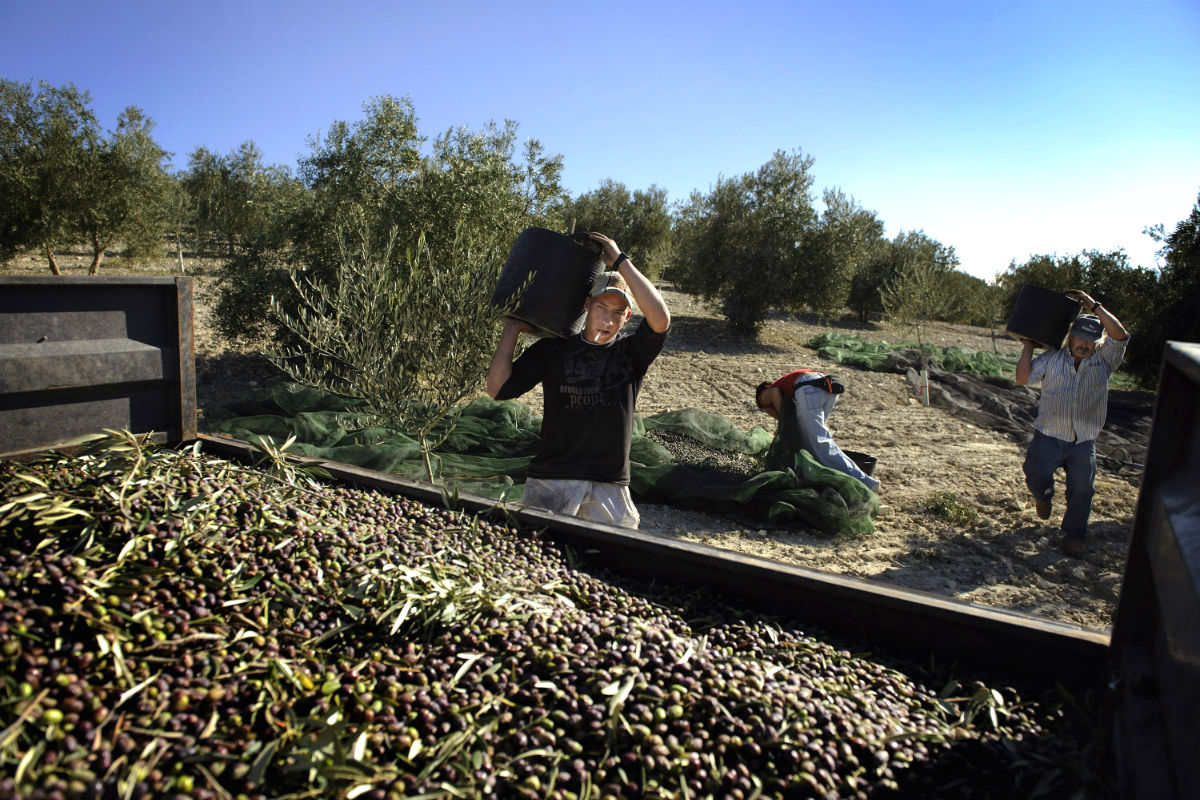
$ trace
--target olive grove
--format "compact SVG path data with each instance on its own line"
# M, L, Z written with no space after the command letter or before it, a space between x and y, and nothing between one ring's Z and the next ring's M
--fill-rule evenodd
M170 182L165 163L169 155L152 139L153 122L138 108L130 105L120 116L115 129L104 132L90 106L90 94L71 85L56 87L42 81L35 90L31 84L0 79L0 259L8 260L26 249L40 252L53 274L61 274L55 255L56 247L84 244L92 253L88 274L96 274L107 250L120 242L134 258L143 258L158 252L169 224L166 211Z
M781 149L757 169L734 177L718 176L710 188L673 203L659 186L632 190L613 178L573 197L561 185L563 157L546 153L538 140L518 141L516 121L452 128L431 137L420 131L411 99L383 96L368 100L358 121L334 120L313 138L296 168L267 164L252 139L223 154L198 146L173 174L169 154L153 138L153 121L137 106L128 106L108 131L93 113L89 92L74 87L0 79L0 263L20 257L43 259L51 272L60 275L59 255L82 248L95 275L108 254L117 252L131 263L173 256L183 272L186 254L223 263L216 326L229 339L295 344L296 329L283 321L304 302L297 285L319 285L336 294L351 252L371 252L384 276L400 274L418 249L427 261L481 286L498 270L506 250L524 227L601 230L616 236L646 273L714 304L735 336L755 338L771 313L809 313L828 319L850 310L863 323L879 318L1000 326L1023 285L1031 283L1059 291L1082 286L1123 315L1144 377L1153 379L1165 340L1197 338L1187 299L1195 296L1195 210L1170 233L1160 224L1145 231L1162 244L1160 265L1132 265L1124 251L1032 256L985 281L961 271L955 248L914 229L885 238L885 221L838 187L815 193L812 155ZM490 326L496 320L465 315L462 324ZM475 255L460 269L451 262L467 251Z

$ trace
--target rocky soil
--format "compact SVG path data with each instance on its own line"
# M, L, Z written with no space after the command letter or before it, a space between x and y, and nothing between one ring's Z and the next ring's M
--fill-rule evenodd
M758 424L772 431L773 421L753 406L754 385L801 366L838 372L847 386L829 423L840 446L876 456L882 506L871 537L833 541L803 530L752 529L739 522L705 514L642 503L642 530L725 548L828 572L861 577L976 603L1021 611L1093 629L1108 628L1118 598L1137 499L1140 471L1130 466L1099 470L1088 554L1078 559L1063 554L1059 529L1063 485L1060 472L1054 513L1048 522L1037 519L1020 470L1025 446L1013 436L920 402L905 375L862 371L823 361L807 343L814 335L831 329L894 342L917 339L914 328L876 323L860 324L848 318L832 323L805 316L779 315L768 321L758 343L748 344L726 336L720 316L701 302L669 288L665 290L674 317L671 340L648 375L638 406L641 414L690 407L722 414L744 430ZM217 296L216 279L196 268L196 357L201 428L229 415L228 403L249 388L282 377L253 347L230 347L211 326L211 310ZM1001 333L971 326L923 325L920 333L926 344L1015 353L1020 347ZM1149 414L1151 397L1142 405Z

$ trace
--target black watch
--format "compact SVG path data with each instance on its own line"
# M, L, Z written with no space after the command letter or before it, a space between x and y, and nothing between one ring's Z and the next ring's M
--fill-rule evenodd
M613 262L610 268L612 270L616 270L621 262L624 260L628 260L628 256L622 251L618 256Z

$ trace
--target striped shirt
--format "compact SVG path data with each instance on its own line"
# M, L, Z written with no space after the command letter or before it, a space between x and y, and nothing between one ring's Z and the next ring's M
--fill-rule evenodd
M1105 421L1109 378L1122 362L1129 339L1121 340L1106 337L1097 346L1092 355L1081 361L1076 370L1072 355L1067 347L1045 352L1033 359L1028 382L1042 381L1038 415L1033 427L1045 435L1068 442L1082 442L1096 439Z

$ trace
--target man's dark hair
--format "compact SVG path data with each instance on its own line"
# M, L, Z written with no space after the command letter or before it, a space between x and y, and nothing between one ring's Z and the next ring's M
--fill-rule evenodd
M770 383L764 381L759 384L756 388L755 394L756 400L756 405L761 407L761 396L762 392L770 386Z

